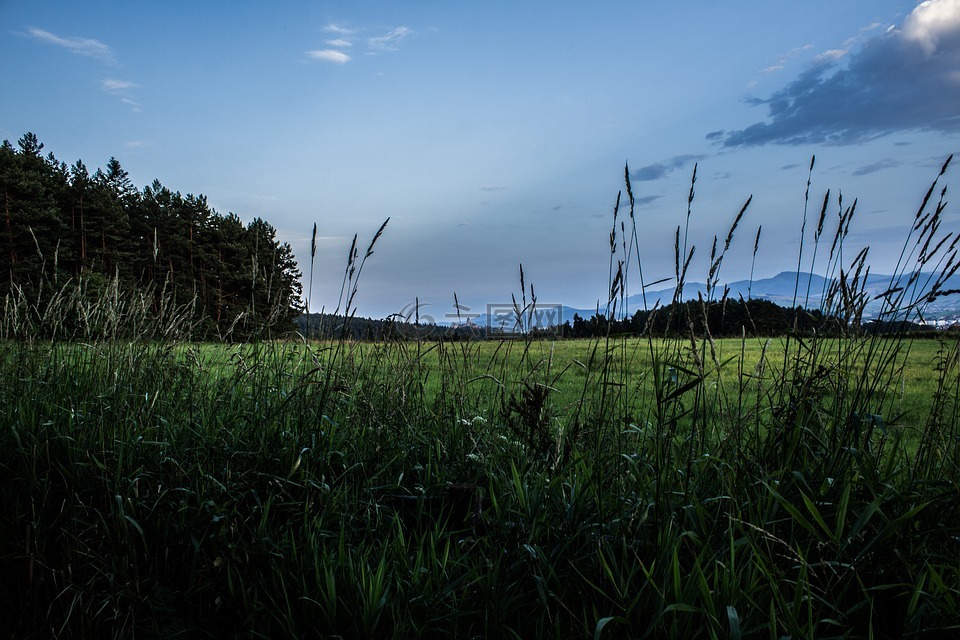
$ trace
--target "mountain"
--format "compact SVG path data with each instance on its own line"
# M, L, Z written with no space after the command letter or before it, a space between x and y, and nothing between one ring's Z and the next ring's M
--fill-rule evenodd
M765 299L785 307L797 305L809 308L820 308L829 283L828 279L820 275L785 271L772 277L753 281L745 280L736 281L728 284L728 298ZM866 279L864 290L870 299L866 307L865 317L872 317L879 313L883 306L882 295L891 288L893 276L880 274L869 274ZM927 319L942 318L954 318L960 315L960 292L938 298L924 307L924 315ZM915 300L929 293L935 278L933 273L921 273L914 286L916 290L905 298ZM651 308L656 304L664 305L672 302L675 290L669 288L646 292L647 307ZM682 294L683 301L697 299L698 294L706 296L706 287L704 283L693 282L685 284ZM644 296L635 293L627 298L628 313L644 307ZM952 275L940 289L960 291L960 275ZM718 299L723 295L722 286L712 294L714 299ZM905 285L909 277L904 275L896 285Z
M774 276L752 281L742 280L729 283L727 296L731 299L764 299L783 307L801 306L811 309L821 308L822 299L829 285L828 279L814 273L784 271ZM511 333L516 331L516 315L511 305L497 305L486 309L486 313L469 314L459 321L438 321L437 327L490 328L496 331ZM598 311L597 307L587 309L558 305L538 305L532 316L525 314L524 323L527 327L546 328L567 322L572 322L575 314L586 320L592 318ZM925 305L923 315L926 320L960 321L960 292L938 298ZM868 276L864 289L869 299L864 315L865 320L874 319L883 308L882 294L891 288L892 276L877 274ZM646 292L646 308L669 305L674 299L674 288L667 288ZM698 295L707 296L706 284L698 282L687 282L683 290L682 300L696 300ZM917 281L916 291L907 299L917 299L929 291L934 279L932 274L922 273ZM638 310L644 308L644 296L635 293L626 299L626 315L630 316ZM940 290L960 290L960 276L953 275ZM719 299L723 295L722 287L713 292L713 299ZM606 313L606 304L599 307L600 313ZM617 317L621 317L621 310L618 306ZM907 276L900 279L906 284Z

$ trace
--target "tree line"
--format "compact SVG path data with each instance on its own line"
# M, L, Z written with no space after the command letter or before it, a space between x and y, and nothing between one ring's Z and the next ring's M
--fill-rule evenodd
M0 147L0 296L15 292L21 299L36 300L85 282L85 290L116 284L124 291L140 291L159 310L162 305L188 307L191 323L191 337L198 339L240 339L284 333L294 329L293 321L302 311L300 273L290 245L277 240L275 227L259 217L245 225L234 212L223 216L210 207L204 195L181 194L156 181L138 191L115 157L91 173L81 159L69 166L50 153L43 155L43 146L34 133L26 133L15 146L5 139Z
M854 327L843 319L815 309L783 307L767 299L728 300L676 302L649 310L637 310L631 316L619 318L599 310L587 319L577 313L557 326L532 329L526 335L531 338L568 339L626 336L686 337L692 333L699 337L776 337L792 333L837 336L860 330L879 333L929 333L929 328L910 323L870 323L862 327ZM341 337L358 340L447 340L451 341L516 338L517 334L481 324L463 324L451 326L408 322L397 316L379 319L312 314L305 314L296 320L299 332L310 338L334 339Z
M767 299L726 299L706 301L695 300L676 302L649 310L637 310L630 317L608 319L605 313L597 313L588 319L575 314L572 320L564 322L562 334L572 338L618 335L684 336L692 333L698 336L710 335L714 337L764 337L781 336L793 332L808 333L814 331L822 335L837 335L849 328L844 320L815 309L783 307Z

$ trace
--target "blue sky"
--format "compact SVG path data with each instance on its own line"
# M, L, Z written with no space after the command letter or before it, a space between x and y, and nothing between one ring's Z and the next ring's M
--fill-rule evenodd
M357 301L361 315L386 316L419 299L437 317L451 311L454 293L471 310L509 300L518 290L518 264L542 301L589 309L606 296L612 211L626 162L630 163L645 275L650 280L673 275L673 232L684 220L690 174L699 163L689 240L698 247L690 278L703 281L712 237L724 235L747 196L754 195L723 268L726 281L748 277L755 230L763 225L756 277L795 268L807 167L816 153L811 199L819 202L827 188L859 203L849 242L869 245L875 273L890 267L920 199L945 158L960 147L960 0L870 0L614 2L444 2L420 1L160 3L0 1L0 68L5 83L0 108L0 137L14 141L30 130L62 161L101 168L114 155L140 188L156 179L176 191L206 195L217 212L267 218L292 245L306 276L312 224L319 225L312 307L335 306L343 264L354 232L364 244L388 215L392 220L363 272ZM956 225L957 209L950 205L945 222Z

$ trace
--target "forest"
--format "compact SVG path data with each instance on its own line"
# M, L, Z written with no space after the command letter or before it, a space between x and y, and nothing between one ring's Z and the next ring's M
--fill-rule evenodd
M105 291L139 302L156 315L164 309L174 309L189 320L190 338L198 340L239 340L280 335L294 330L293 319L302 312L300 274L291 246L278 240L275 228L259 216L246 224L234 213L221 214L212 208L204 195L184 195L155 181L139 190L116 158L110 158L105 168L90 171L81 159L69 166L48 152L35 134L27 132L15 146L5 139L0 148L0 288L6 296L8 307L24 301L28 312L41 317L53 298L103 296Z

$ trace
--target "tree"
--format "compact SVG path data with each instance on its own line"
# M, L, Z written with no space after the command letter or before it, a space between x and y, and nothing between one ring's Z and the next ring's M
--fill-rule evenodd
M0 285L19 287L29 293L57 289L47 286L76 277L114 280L127 292L152 292L156 311L166 304L191 305L201 338L232 336L236 338L273 334L292 329L291 319L301 312L301 275L290 245L277 240L275 228L260 217L246 226L234 213L223 217L210 207L204 195L183 195L164 186L157 180L138 192L118 160L112 156L104 169L91 173L80 159L69 168L50 154L42 156L43 145L33 133L26 133L15 147L5 140L0 147Z
M276 231L272 225L258 217L247 226L247 241L249 250L251 286L250 316L259 320L253 329L258 332L278 325L292 329L291 319L302 312L300 299L302 291L300 281L301 275L289 244L279 244L276 239Z
M111 158L105 172L98 169L92 177L84 213L86 237L84 245L88 265L109 276L119 273L125 280L134 276L130 269L131 241L131 227L129 219L129 211L136 197L126 173L115 158Z
M0 283L6 288L13 284L39 286L37 279L41 275L52 281L59 279L56 272L61 248L62 240L70 237L70 228L62 215L60 207L61 193L66 185L60 166L52 155L47 158L41 156L42 145L33 133L27 133L19 141L19 151L15 151L6 140L0 152L0 197L4 220L3 244L0 250Z
M75 261L71 272L77 274L88 266L87 245L88 246L86 209L90 205L92 186L91 177L85 165L80 159L70 169L70 175L68 187L64 191L64 210L68 211L74 240L74 248Z

